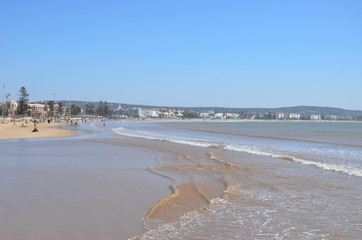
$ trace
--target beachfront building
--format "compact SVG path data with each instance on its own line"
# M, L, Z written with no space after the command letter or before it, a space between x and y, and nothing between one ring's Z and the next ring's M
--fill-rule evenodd
M233 113L226 113L225 116L227 119L238 119L239 118L239 114Z
M206 119L210 117L210 114L208 113L200 113L200 118L202 118Z
M46 109L46 108L45 104L41 104L35 103L32 104L31 102L29 105L33 111L38 112L47 110Z
M183 111L177 110L173 110L171 109L163 110L162 109L158 111L158 117L161 118L175 119L182 118L183 116Z
M172 118L172 113L167 111L162 111L162 110L158 112L158 117L161 118Z
M60 113L63 113L64 115L64 112L62 108L61 110L58 103L54 104L54 106L53 115L56 116L60 115Z
M158 112L152 109L146 109L138 108L138 114L140 118L157 118L158 116Z
M18 103L16 101L10 100L6 102L6 106L5 107L7 111L9 117L10 116L15 116L16 111L18 106Z
M31 109L31 115L34 116L39 116L44 117L48 115L47 106L44 104L34 103L30 103L29 105Z
M295 120L299 120L301 116L300 114L294 113L290 113L289 115L289 119Z
M215 119L225 119L226 118L224 114L222 113L215 113L214 115Z
M177 118L183 118L183 111L178 110L177 109L174 113Z
M311 115L311 120L321 120L321 115Z
M277 119L282 120L280 119L285 119L286 118L284 113L277 113L276 116Z

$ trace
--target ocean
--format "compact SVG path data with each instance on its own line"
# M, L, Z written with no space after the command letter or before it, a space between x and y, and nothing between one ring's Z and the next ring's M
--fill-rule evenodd
M362 239L362 123L358 122L239 122L189 121L161 122L140 122L117 122L112 125L113 133L121 137L128 137L141 146L159 153L159 165L152 168L153 172L173 180L173 197L162 200L145 218L146 232L134 239ZM189 195L201 196L193 198Z

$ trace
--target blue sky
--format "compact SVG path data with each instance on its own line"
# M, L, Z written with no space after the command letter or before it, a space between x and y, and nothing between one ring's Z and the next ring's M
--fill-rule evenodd
M35 1L2 0L0 6L0 84L5 86L5 92L16 100L19 88L24 85L28 90L31 101L51 99L62 100L77 100L119 102L139 104L179 106L258 107L276 107L304 105L339 107L362 110L362 0L308 0L298 1L258 0L216 1L210 0L118 1Z

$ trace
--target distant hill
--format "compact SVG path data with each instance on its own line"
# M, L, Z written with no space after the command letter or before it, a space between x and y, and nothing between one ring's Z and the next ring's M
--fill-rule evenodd
M303 115L311 115L315 114L324 115L332 115L357 118L362 118L362 110L350 110L339 108L328 107L308 106L283 107L279 108L234 108L212 107L178 107L160 106L144 105L140 105L120 103L108 103L111 109L117 109L120 105L123 109L128 108L159 109L175 109L188 111L201 112L205 112L212 111L220 113L242 113L247 114L252 113L256 114L277 113L297 113ZM91 102L77 101L68 101L64 100L58 102L62 102L64 106L68 106L70 103L75 104L81 107L85 104ZM97 109L99 102L92 102Z

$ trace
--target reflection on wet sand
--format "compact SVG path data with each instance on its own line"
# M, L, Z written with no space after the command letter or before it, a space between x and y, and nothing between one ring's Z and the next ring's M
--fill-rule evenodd
M0 161L0 225L1 239L88 239L127 239L143 232L143 223L142 219L153 205L171 193L168 186L171 182L148 171L148 167L156 164L155 155L128 147L117 146L82 140L45 140L0 142L2 154Z

